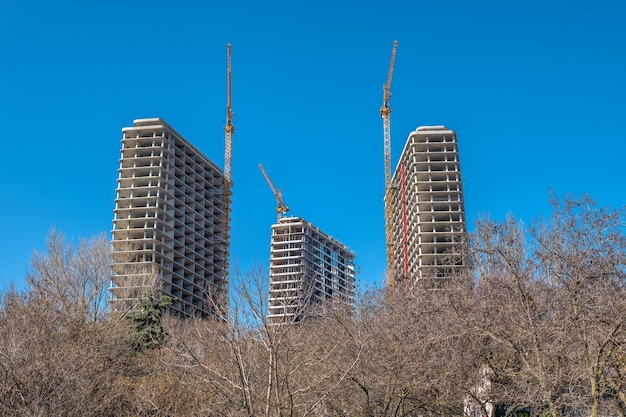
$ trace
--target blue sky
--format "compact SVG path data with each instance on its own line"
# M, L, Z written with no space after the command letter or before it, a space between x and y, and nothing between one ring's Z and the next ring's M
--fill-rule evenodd
M139 118L161 117L223 167L225 108L225 46L232 42L234 134L232 172L234 183L231 248L233 259L244 271L255 264L268 265L270 227L275 220L275 200L257 167L261 162L282 192L291 214L305 218L356 251L361 284L383 283L385 266L383 198L383 133L379 110L393 40L399 41L391 98L391 130L394 167L408 134L420 125L446 125L458 134L468 224L485 215L500 221L508 212L525 221L549 214L547 198L550 187L559 195L588 193L602 205L622 207L626 201L624 181L626 64L626 3L617 1L356 1L276 2L238 1L115 1L102 2L5 0L0 3L0 119L4 146L0 214L0 287L23 282L32 250L42 248L51 226L75 240L111 231L122 128Z

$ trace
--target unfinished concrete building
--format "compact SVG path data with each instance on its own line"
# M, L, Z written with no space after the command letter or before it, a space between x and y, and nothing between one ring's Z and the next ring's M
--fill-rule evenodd
M418 128L409 135L388 190L392 206L391 227L393 247L393 262L389 270L388 283L392 285L402 283L410 286L423 278L434 278L435 285L444 282L437 279L445 279L457 273L464 263L458 253L459 243L466 230L461 175L456 133L444 126L426 126Z
M132 309L141 298L155 290L174 298L169 311L175 315L206 317L221 315L226 311L227 291L228 229L224 223L225 210L229 208L229 193L225 193L223 173L220 168L164 121L157 118L135 120L133 127L124 127L118 178L117 196L115 203L112 237L112 248L115 264L110 291L112 308L120 310Z
M274 324L299 322L306 317L316 316L322 308L330 302L338 302L349 308L353 308L355 288L354 254L344 245L308 222L299 217L282 217L272 228L270 258L270 281L268 315L269 322Z

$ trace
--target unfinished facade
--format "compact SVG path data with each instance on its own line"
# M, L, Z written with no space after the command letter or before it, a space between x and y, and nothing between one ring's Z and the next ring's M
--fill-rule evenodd
M122 129L123 135L112 234L112 251L116 262L110 290L112 308L122 310L132 309L141 298L156 290L174 299L169 311L175 315L205 317L223 315L226 310L227 292L228 229L223 222L225 211L230 203L229 194L225 193L223 174L219 167L160 118L134 120L134 126Z
M289 323L298 322L304 318L316 315L315 308L323 306L326 302L340 302L351 308L354 302L355 282L354 259L356 255L344 245L303 219L295 217L282 217L272 228L270 256L270 281L268 315L270 323Z
M409 135L388 190L392 206L391 227L393 246L393 262L389 270L391 275L387 277L389 285L403 283L410 286L423 278L445 279L455 274L462 265L462 260L457 253L458 245L466 230L461 177L457 140L455 132L443 126L428 126L418 128Z

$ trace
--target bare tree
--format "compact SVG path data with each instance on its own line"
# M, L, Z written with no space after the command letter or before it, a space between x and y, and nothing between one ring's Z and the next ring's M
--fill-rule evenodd
M445 290L418 290L406 292L404 288L368 291L362 300L351 324L352 346L355 351L359 345L361 351L356 365L351 371L347 380L342 385L340 395L334 395L335 409L340 410L345 414L372 416L463 415L464 379L474 366L458 355L464 342L456 331L445 291L453 289L451 282Z
M552 196L553 216L549 221L541 222L530 230L531 235L537 243L534 255L544 276L555 314L552 320L559 324L559 336L569 347L568 363L577 365L569 369L569 385L565 389L570 406L588 413L593 417L600 415L602 407L618 399L620 393L610 383L609 368L615 357L615 351L626 330L626 258L625 211L599 207L587 196L577 199L567 197L560 201Z
M171 349L177 353L170 358L172 365L193 376L190 381L201 382L206 398L211 398L212 410L218 410L221 415L303 416L312 415L323 415L329 397L346 378L356 361L346 361L346 345L336 341L345 338L347 328L343 311L330 305L324 307L324 318L317 309L315 317L301 320L305 310L310 311L309 306L302 306L302 314L295 314L289 321L275 322L267 318L268 286L268 275L259 267L243 275L239 273L235 275L229 321L193 320L181 323L172 330Z
M0 298L0 394L0 414L7 416L33 416L48 415L81 416L126 415L125 410L130 410L128 404L132 402L127 393L117 389L120 375L148 374L132 352L130 335L121 322L110 322L105 318L96 323L85 321L82 314L74 319L68 316L68 312L57 312L54 303L49 303L39 295L22 294L9 291Z
M103 234L89 239L81 239L76 247L66 240L63 234L52 228L46 241L46 253L35 251L31 259L27 280L32 292L55 304L58 309L68 312L83 314L84 318L96 321L102 318L108 310L108 288L111 276L111 261L109 245Z
M10 416L64 415L69 416L143 415L153 404L140 401L144 393L139 388L145 386L156 387L164 379L156 361L146 359L159 353L144 352L139 356L133 348L136 339L127 322L117 315L108 314L106 301L110 272L110 254L108 242L101 236L88 240L81 240L76 247L67 242L62 234L52 230L47 241L47 253L34 252L31 262L31 270L27 277L29 288L23 294L12 289L0 295L0 414Z
M156 271L128 261L117 264L128 281L119 287L125 291L155 290L158 323L168 332L150 333L155 320L147 320L149 348L137 349L137 332L124 317L128 311L107 312L104 301L110 273L109 245L100 237L70 245L60 233L51 232L45 253L34 253L26 293L10 290L0 295L0 414L10 416L62 415L67 416L262 416L266 417L343 416L444 416L491 415L502 412L502 407L538 415L558 417L574 414L626 416L626 245L624 211L598 207L588 198L552 200L554 215L527 226L511 217L502 222L479 221L464 253L470 253L465 268L457 268L445 285L434 285L425 278L411 289L376 289L362 293L354 310L338 304L303 305L297 314L281 322L268 320L268 275L262 268L233 275L229 318L179 320L173 317L161 317Z
M556 417L573 410L599 416L603 407L618 404L621 388L611 386L609 375L616 375L615 367L610 366L620 345L619 340L623 333L626 316L624 267L626 263L623 211L599 208L587 197L576 199L567 197L561 202L553 197L553 217L527 227L510 217L501 225L486 220L477 224L473 242L474 256L473 263L478 277L473 302L475 314L467 314L465 323L475 329L478 338L488 337L489 355L485 359L492 372L494 398L510 405L530 406L535 410L544 410Z

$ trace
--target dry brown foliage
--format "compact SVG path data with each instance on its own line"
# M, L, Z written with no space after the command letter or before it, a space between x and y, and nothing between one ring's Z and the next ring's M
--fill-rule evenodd
M163 319L169 336L159 348L139 352L133 349L133 337L127 320L104 309L102 290L109 265L108 248L101 240L83 241L75 249L56 233L51 233L46 254L34 254L26 292L8 290L0 297L0 416L253 416L276 417L333 416L452 416L493 414L494 409L527 409L533 415L560 417L572 415L626 415L626 247L624 211L599 208L587 198L553 200L554 215L527 226L511 218L502 223L480 220L465 249L468 267L441 288L426 283L407 291L403 288L371 289L360 294L354 311L330 304L315 310L315 317L292 323L273 324L267 321L267 274L258 268L246 274L234 273L228 321Z

